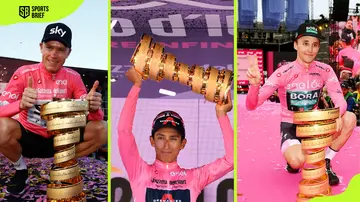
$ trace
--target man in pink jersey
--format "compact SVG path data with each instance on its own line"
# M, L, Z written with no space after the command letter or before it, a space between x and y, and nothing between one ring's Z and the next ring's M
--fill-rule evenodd
M338 58L339 65L342 69L344 66L344 62L345 56L347 59L351 59L353 61L352 74L353 77L358 76L360 73L360 52L354 49L351 45L351 41L353 40L352 35L351 33L343 31L341 38L341 44L343 48L340 52L339 51Z
M227 113L232 110L232 106L230 93L228 97L229 103L222 105L216 105L216 114L223 134L225 150L225 155L211 163L197 168L189 169L181 168L177 163L177 157L186 144L184 123L180 115L175 112L169 110L159 113L155 118L152 125L152 129L150 137L150 144L155 148L156 156L156 161L152 164L147 164L140 156L132 131L137 102L142 83L142 77L134 68L130 68L126 75L134 84L127 97L121 113L118 125L118 145L121 157L129 178L133 197L135 202L163 202L167 201L188 202L196 202L198 196L207 185L222 177L233 170L233 131Z
M287 169L289 173L297 173L304 163L305 159L304 154L301 148L301 139L296 137L296 126L293 122L293 115L294 111L301 111L317 109L318 104L322 89L325 85L329 95L336 107L340 108L341 117L336 120L338 133L334 135L332 144L326 151L326 170L329 177L329 184L334 185L339 184L339 179L332 169L330 163L337 153L350 137L356 124L356 118L354 114L346 111L347 104L343 96L339 82L331 66L314 60L320 48L320 39L323 39L319 29L315 24L305 23L299 26L294 43L294 47L297 52L297 60L281 67L274 72L260 90L260 72L257 66L256 58L252 58L250 62L251 66L248 70L247 75L250 85L249 91L246 100L246 106L248 110L254 110L258 107L277 89L281 105L281 133L282 137L281 144L281 150L288 164Z
M54 156L53 141L53 137L47 134L46 122L40 118L40 108L41 104L51 101L55 98L86 99L89 101L89 109L88 122L85 128L81 132L80 143L76 147L76 157L86 156L90 154L107 142L107 130L102 120L104 115L100 107L102 101L100 93L95 91L100 82L95 82L92 89L87 93L81 77L78 73L73 70L63 67L64 62L71 52L71 45L72 33L70 28L64 24L60 23L54 23L47 26L40 44L40 50L42 54L42 62L37 64L29 65L18 68L12 76L8 84L0 97L0 152L12 162L16 170L15 174L12 178L7 186L7 193L20 194L25 190L28 179L28 171L23 157L34 158L49 158ZM11 118L18 114L18 119Z

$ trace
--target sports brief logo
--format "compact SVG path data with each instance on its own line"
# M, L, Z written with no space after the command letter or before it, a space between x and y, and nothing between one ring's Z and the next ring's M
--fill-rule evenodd
M26 18L30 16L30 6L19 6L19 16L25 19Z
M56 34L60 36L61 37L63 37L66 33L67 32L57 26L55 28L51 28L50 31L49 35L50 34L51 35Z
M31 14L31 18L44 18L46 12L49 12L49 6L19 6L19 16L25 19L28 18Z

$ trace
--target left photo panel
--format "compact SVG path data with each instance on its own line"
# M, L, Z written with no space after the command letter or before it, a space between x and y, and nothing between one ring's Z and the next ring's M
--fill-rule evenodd
M109 53L108 38L109 34L108 11L108 1L92 1L70 0L40 1L21 1L1 2L0 7L5 11L0 14L0 147L0 201L108 201L108 182L107 178L108 162L107 158L108 130L108 104L108 59Z

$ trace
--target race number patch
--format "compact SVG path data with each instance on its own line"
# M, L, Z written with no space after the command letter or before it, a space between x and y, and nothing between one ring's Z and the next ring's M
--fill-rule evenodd
M146 191L146 202L190 202L190 192L188 189L184 190L162 190L147 188Z
M27 117L28 122L29 122L36 125L40 126L44 128L46 128L46 124L45 120L41 119L40 113L41 105L46 103L50 101L48 100L37 100L35 103L34 107L33 107L28 110Z
M321 91L319 88L318 90L308 91L292 91L288 90L286 94L288 110L293 111L306 111L311 110L317 108Z

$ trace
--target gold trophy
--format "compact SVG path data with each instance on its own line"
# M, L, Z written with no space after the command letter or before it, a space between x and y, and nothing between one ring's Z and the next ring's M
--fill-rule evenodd
M303 151L306 153L305 158L305 164L302 170L302 179L299 184L299 192L297 195L297 202L306 202L315 197L326 196L331 194L331 189L326 171L325 154L325 149L332 144L332 136L336 131L336 119L339 118L339 108L333 108L331 109L294 112L294 124L297 124L296 129L296 136L302 139L301 143Z
M54 164L50 172L50 182L52 183L47 186L47 201L52 202L86 202L86 196L83 190L83 179L80 173L80 168L76 159L75 158L75 146L80 140L80 128L86 127L86 122L87 112L89 108L87 101L79 101L68 99L54 99L53 101L42 105L40 115L47 123L47 129L49 134L54 135L54 147L55 151L54 160Z
M174 82L178 82L184 85L190 86L193 92L204 95L205 99L208 101L221 104L227 102L227 96L232 84L233 76L233 72L229 70L219 70L214 67L210 67L205 70L203 67L196 65L191 66L180 62L176 62L176 57L169 53L164 53L164 46L159 43L152 43L152 38L148 35L144 34L136 48L130 62L134 65L135 69L141 74L144 80L149 79L159 82L164 79L170 80Z

